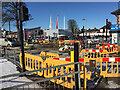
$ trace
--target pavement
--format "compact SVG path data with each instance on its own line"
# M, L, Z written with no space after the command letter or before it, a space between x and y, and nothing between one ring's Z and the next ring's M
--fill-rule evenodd
M24 76L22 77L16 76L12 76L14 77L11 77L0 79L0 89L14 86L22 84L29 82L31 82L33 81L29 79ZM8 60L1 57L0 58L0 77L3 76L11 74L19 73L19 71L17 71L16 66L12 63L8 61ZM32 88L43 88L37 84L32 85L34 84L28 86L24 86L24 88L29 88L27 87Z

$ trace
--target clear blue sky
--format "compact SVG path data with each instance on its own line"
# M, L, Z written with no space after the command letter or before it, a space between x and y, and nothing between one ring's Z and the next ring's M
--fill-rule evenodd
M86 22L81 20L83 19L87 19L87 28L92 28L97 27L95 28L100 28L105 25L106 21L105 23L106 19L107 19L113 23L111 24L115 24L117 23L117 19L116 16L112 15L111 12L117 10L118 8L118 2L26 2L26 4L29 10L29 12L32 16L33 18L34 19L25 23L24 28L30 28L39 27L39 26L43 29L48 29L49 27L50 15L52 19L52 29L55 29L56 27L57 15L59 15L58 19L59 23L59 28L61 28L62 29L64 25L63 24L64 20L64 16L65 16L66 24L66 30L68 26L67 23L69 19L73 19L76 20L77 23L79 28L80 28L81 30L82 26L86 26ZM12 30L16 31L16 28L12 26L11 29ZM8 24L6 24L5 28L8 29Z

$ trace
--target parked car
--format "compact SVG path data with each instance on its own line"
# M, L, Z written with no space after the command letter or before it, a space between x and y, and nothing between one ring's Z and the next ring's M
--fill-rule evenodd
M12 44L12 46L20 46L21 44L14 40L16 39L12 38L7 38L9 42L10 41Z
M48 36L47 36L43 39L48 40L49 40Z
M18 45L17 42L16 42L11 38L0 38L0 46L17 46Z
M31 44L32 42L32 38L28 38L28 44Z
M59 36L59 38L57 39L62 40L69 40L68 36Z
M59 39L57 37L53 37L52 36L51 41L55 41Z

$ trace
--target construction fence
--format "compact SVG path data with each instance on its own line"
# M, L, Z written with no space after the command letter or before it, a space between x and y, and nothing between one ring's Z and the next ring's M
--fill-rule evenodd
M93 78L108 77L120 77L120 59L119 57L113 58L109 58L107 55L107 51L105 50L98 50L96 51L92 50L88 51L89 50L84 50L80 53L81 58L79 58L79 62L81 62L80 67L80 78L84 80L83 81L82 83L84 83L82 87L81 85L81 88L87 88L88 82L90 79L92 82ZM74 52L71 52L71 58L61 58L58 56L51 53L45 53L43 52L39 55L41 56L36 56L28 54L25 54L25 66L26 70L31 71L37 70L39 69L46 68L50 67L57 66L65 64L70 64L68 63L74 62ZM57 68L54 70L48 70L36 72L34 73L40 76L45 76L43 77L48 78L63 75L64 73L66 74L74 72L75 68L74 69L74 65L69 65L71 66L60 67L62 68ZM75 82L73 78L75 76L73 75L69 75L65 77L64 86L67 88L73 88L75 86ZM63 80L61 77L59 80L61 83L60 85L63 86ZM20 64L22 67L21 53L20 55ZM87 55L83 54L82 52L87 52ZM44 56L46 56L47 54L47 57L43 59L41 58ZM55 82L57 85L58 83L58 81L57 79ZM91 54L92 51L95 53L97 54ZM70 78L70 81L67 79ZM88 52L90 53L88 56ZM53 83L53 80L49 80L52 81ZM98 53L99 51L99 55Z

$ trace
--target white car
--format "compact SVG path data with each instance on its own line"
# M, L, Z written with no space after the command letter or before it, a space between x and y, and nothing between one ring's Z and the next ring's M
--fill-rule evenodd
M73 46L66 45L63 47L59 48L59 51L64 51L75 47Z
M12 46L12 42L11 42L6 38L0 38L0 46Z

